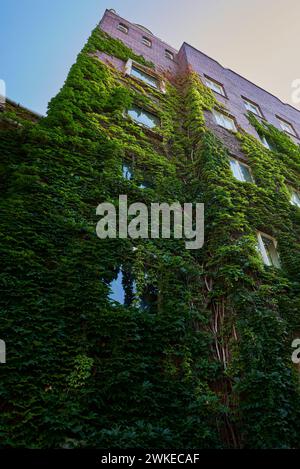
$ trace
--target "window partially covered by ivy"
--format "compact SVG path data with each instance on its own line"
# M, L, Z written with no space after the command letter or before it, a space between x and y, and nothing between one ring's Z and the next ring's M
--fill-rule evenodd
M111 281L109 285L110 287L109 299L113 302L115 302L125 306L135 306L145 311L152 311L157 309L158 297L158 288L154 284L150 282L147 273L144 274L144 281L140 292L138 294L136 282L135 281L131 266L125 266L120 267L117 273L116 278Z
M263 261L266 266L272 266L280 269L280 263L279 256L277 250L277 241L272 237L266 234L258 232L257 234L258 242L258 249Z
M128 163L123 163L122 168L122 174L124 179L128 180L132 180L133 178L133 173L132 166Z
M155 115L145 110L144 110L137 106L132 106L127 112L130 117L136 122L148 128L152 129L160 126L160 119Z
M122 167L122 175L125 180L129 181L133 181L137 184L140 189L145 189L150 187L154 184L150 181L150 177L149 176L146 172L145 168L136 168L133 163L123 162Z
M159 80L155 77L145 72L139 68L133 65L131 69L131 76L133 76L155 88L159 88Z
M109 299L114 302L118 303L125 306L132 306L133 302L136 297L136 284L133 278L132 274L131 269L123 265L118 271L115 279L110 282L110 288Z

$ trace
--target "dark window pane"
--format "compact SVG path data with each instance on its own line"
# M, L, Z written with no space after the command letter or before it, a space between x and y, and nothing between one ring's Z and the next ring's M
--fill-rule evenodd
M156 287L152 285L146 285L144 289L143 293L140 300L140 306L142 310L152 310L154 307L155 311L157 309L158 295L158 291Z

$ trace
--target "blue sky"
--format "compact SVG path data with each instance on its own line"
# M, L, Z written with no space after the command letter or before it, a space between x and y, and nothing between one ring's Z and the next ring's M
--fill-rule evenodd
M228 67L245 76L287 102L291 102L291 82L300 77L299 55L297 49L299 34L300 0L176 0L109 0L0 0L1 27L0 32L0 79L5 79L8 97L40 113L45 113L49 99L56 94L63 84L69 70L92 30L100 20L106 8L114 8L123 17L146 26L154 33L174 46L179 48L183 40L190 43Z

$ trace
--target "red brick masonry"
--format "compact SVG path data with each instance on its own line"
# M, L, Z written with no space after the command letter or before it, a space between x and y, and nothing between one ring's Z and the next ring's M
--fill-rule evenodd
M142 55L148 60L154 63L157 71L163 73L170 78L174 77L188 69L193 69L203 79L205 75L223 84L227 97L226 98L218 94L217 99L225 104L228 110L235 118L238 124L249 133L257 137L255 129L249 124L242 96L259 105L265 119L276 127L281 129L280 125L276 116L280 117L292 124L296 132L300 138L300 111L281 101L276 97L229 69L224 68L216 61L185 42L178 51L140 26L131 23L110 10L106 10L105 14L100 22L99 27L113 37L120 39L136 53ZM206 113L207 123L222 139L233 152L243 158L238 142L230 132L216 125L215 121L211 113ZM151 48L142 43L143 35L151 40L152 44ZM120 22L128 27L128 34L117 29ZM166 57L165 52L166 48L174 54L174 61ZM119 69L121 65L112 59L112 63ZM296 143L300 143L300 139L292 137Z

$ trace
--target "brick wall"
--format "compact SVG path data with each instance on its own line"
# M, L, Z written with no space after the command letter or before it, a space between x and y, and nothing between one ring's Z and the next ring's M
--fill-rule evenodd
M101 29L113 37L121 40L124 44L132 49L136 54L143 55L145 59L154 63L156 67L157 71L161 71L165 74L169 74L172 76L176 75L178 70L177 57L177 50L163 41L153 35L146 32L136 25L120 17L109 10L107 10L102 19L99 25ZM117 29L118 25L120 22L128 27L129 31L128 34L122 32ZM175 60L173 61L165 57L165 50L167 49L174 53ZM142 41L144 35L152 41L152 46L151 48L143 44Z
M223 67L217 62L189 45L184 43L180 51L180 59L184 60L186 64L196 71L203 80L204 74L222 83L225 89L228 99L218 95L218 100L224 103L228 109L235 117L238 124L248 132L256 136L255 130L251 127L245 114L246 112L243 101L242 96L259 105L266 120L277 128L281 129L276 116L278 115L289 122L293 125L298 135L300 136L300 112L289 105L282 103L279 99L232 71Z
M291 123L299 137L300 137L300 112L291 106L282 102L277 98L231 70L222 67L219 63L185 42L178 51L151 33L147 33L139 26L131 23L108 9L100 22L99 27L110 35L121 40L136 53L142 55L148 60L154 63L156 70L171 79L182 73L186 72L188 69L196 71L203 81L205 75L223 84L227 97L217 94L217 99L225 105L230 113L234 116L238 124L249 133L257 137L255 129L249 124L242 96L259 105L265 119L276 127L281 129L276 114ZM217 126L211 114L206 114L207 123L222 139L233 153L242 158L242 153L235 137L229 132ZM142 36L148 37L152 42L152 47L150 48L142 44ZM120 22L128 26L128 35L117 29ZM174 61L166 58L165 53L166 48L174 53ZM300 138L294 138L295 142L300 144ZM115 65L120 69L121 63Z

